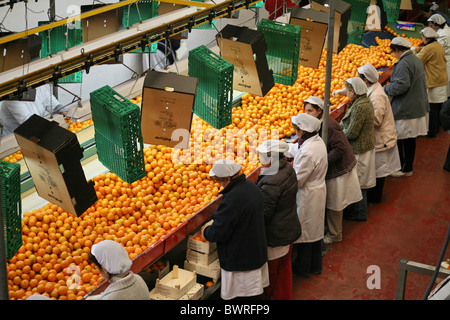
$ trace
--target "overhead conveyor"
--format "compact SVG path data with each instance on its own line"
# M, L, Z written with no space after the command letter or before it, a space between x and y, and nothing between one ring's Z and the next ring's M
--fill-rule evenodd
M112 34L61 52L51 57L38 60L27 64L26 73L22 67L9 70L0 74L0 100L10 99L19 97L28 90L52 82L56 84L59 79L83 70L88 73L91 67L114 59L118 60L119 56L139 48L143 49L150 44L172 36L187 30L189 32L195 27L205 23L210 23L216 18L231 16L233 12L243 9L248 9L250 5L255 4L261 0L227 0L216 3L208 1L204 3L184 0L162 0L165 2L189 6L139 23L127 29L121 30ZM138 2L138 0L128 0L86 12L79 15L47 24L19 33L0 38L0 44L55 27L66 24L70 21L84 18ZM198 10L199 6L207 8Z

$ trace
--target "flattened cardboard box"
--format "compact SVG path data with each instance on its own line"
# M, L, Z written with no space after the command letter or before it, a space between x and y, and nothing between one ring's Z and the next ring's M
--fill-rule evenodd
M269 68L266 55L267 45L262 31L253 30L246 27L241 27L233 25L227 25L217 34L216 39L223 58L234 65L233 88L235 90L251 93L263 97L274 85L273 73Z
M198 78L170 73L154 71L149 71L144 82L141 109L141 124L143 140L144 144L164 145L170 147L176 147L182 149L188 149L190 141L189 136L192 122L194 106L198 83Z
M117 10L112 10L96 15L83 19L82 20L83 39L83 43L88 42L101 37L112 34L111 33L119 31L120 24L122 11ZM81 6L81 11L82 13L96 9L103 6L108 4L98 4L96 5L89 5Z
M82 214L92 205L97 201L97 197L94 187L94 181L86 181L85 175L81 165L80 160L83 156L83 151L75 134L59 126L56 122L45 119L37 115L33 115L15 130L14 133L23 154L27 166L34 183L37 192L39 196L60 207L68 212L78 216Z
M21 66L30 62L40 57L40 52L42 44L42 37L33 34L26 37L22 38L6 43L0 45L0 72L2 72ZM0 37L6 36L13 33L8 32L6 33L0 33Z
M299 61L299 64L306 67L310 67L315 69L318 68L328 28L328 14L324 12L308 9L294 7L292 11L289 24L298 25L302 26Z

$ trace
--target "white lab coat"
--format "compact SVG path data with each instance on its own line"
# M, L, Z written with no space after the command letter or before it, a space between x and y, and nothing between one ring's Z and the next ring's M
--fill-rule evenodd
M297 143L290 144L290 149L285 155L289 157L294 157L293 166L296 172L298 181L297 202L297 212L302 229L302 236L294 243L309 243L321 240L324 235L324 223L326 204L326 188L325 177L328 169L327 150L324 142L318 134L306 140L298 149Z
M439 36L437 40L443 47L445 51L446 65L447 73L449 81L447 87L447 96L450 96L450 27L446 25L443 29L439 28L436 32L437 32Z
M59 102L52 93L49 85L44 85L36 88L36 94L35 101L14 101L6 100L1 102L0 107L0 121L3 125L3 136L13 133L15 129L27 120L31 115L36 114L47 119L55 110L62 105ZM64 110L59 110L58 112L66 111Z

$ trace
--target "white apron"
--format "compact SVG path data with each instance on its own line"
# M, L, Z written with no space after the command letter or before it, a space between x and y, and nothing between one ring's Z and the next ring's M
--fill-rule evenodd
M375 149L373 149L361 154L355 154L357 161L357 166L356 164L357 169L360 186L361 189L368 189L374 187L376 184L376 180L375 157Z
M376 178L386 177L397 171L401 170L401 165L399 153L397 143L394 147L386 150L376 152L375 155L376 174Z
M299 189L297 192L297 212L302 229L302 236L294 243L308 243L317 241L323 238L324 234L324 223L326 203L326 187L325 178L328 167L327 152L326 147L322 139L319 135L315 135L304 142L299 149L295 143L290 149L289 153L294 156L293 168L295 169L297 177Z
M357 171L357 166L355 165L352 170L345 174L337 177L326 180L327 192L327 209L335 211L340 211L344 209L349 205L357 202L363 199L362 194L359 182Z

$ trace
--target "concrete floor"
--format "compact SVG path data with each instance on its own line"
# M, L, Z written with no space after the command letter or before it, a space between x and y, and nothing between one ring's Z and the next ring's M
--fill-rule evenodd
M435 139L418 138L415 159L413 176L400 178L387 177L385 184L382 204L370 205L367 222L343 221L344 240L338 243L327 246L332 249L323 257L323 273L304 279L293 275L293 299L298 300L395 300L399 262L403 258L412 261L435 266L443 246L450 218L450 172L444 170L443 166L450 142L450 134L442 131ZM432 277L409 272L406 283L405 300L422 300ZM380 289L369 289L367 285L368 278L374 275L369 266L379 266ZM444 260L450 258L450 249L445 253Z

